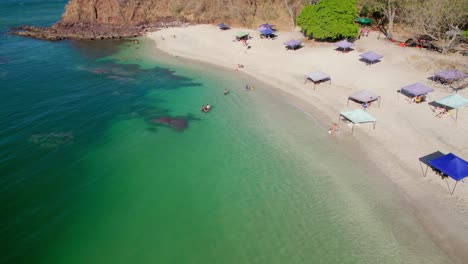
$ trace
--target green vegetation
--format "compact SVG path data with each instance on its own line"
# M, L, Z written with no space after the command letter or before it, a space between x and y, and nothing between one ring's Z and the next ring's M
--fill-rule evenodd
M369 13L369 9L368 7L364 5L361 10L359 14L361 17L367 17Z
M468 30L465 30L461 32L461 35L463 39L468 40Z
M358 26L354 21L358 14L356 4L356 0L321 0L318 4L305 6L297 17L297 24L306 36L321 40L332 40L344 38L356 37L358 30Z

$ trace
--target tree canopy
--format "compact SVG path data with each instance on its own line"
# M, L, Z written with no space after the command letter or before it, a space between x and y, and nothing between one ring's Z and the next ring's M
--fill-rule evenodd
M358 30L358 26L354 21L358 14L356 4L356 0L322 0L315 5L308 5L303 8L297 18L297 24L305 35L320 40L331 40L343 38L356 37Z

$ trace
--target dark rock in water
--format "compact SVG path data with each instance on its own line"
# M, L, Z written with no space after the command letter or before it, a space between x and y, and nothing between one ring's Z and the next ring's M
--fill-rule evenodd
M151 122L168 126L178 131L182 131L186 129L188 126L188 122L186 118L178 117L176 117L172 118L167 116L163 116L163 117L151 119Z
M140 36L144 33L139 26L120 26L106 25L80 24L82 23L74 24L64 24L60 22L48 28L43 27L23 26L11 29L10 33L16 35L29 37L46 40L55 41L66 39L91 40L118 39L123 38L130 38Z

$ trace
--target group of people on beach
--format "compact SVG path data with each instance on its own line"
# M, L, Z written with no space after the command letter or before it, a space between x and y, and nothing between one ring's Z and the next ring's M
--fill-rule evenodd
M362 28L361 27L358 35L358 39L360 39L361 35L362 36L368 37L370 33L370 30L368 29Z

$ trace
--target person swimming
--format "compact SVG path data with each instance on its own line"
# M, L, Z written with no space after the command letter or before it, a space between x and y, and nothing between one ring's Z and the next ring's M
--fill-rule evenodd
M208 104L204 105L202 105L201 110L203 112L207 113L211 110L211 106Z
M225 89L224 90L224 95L227 95L229 92L229 90Z

